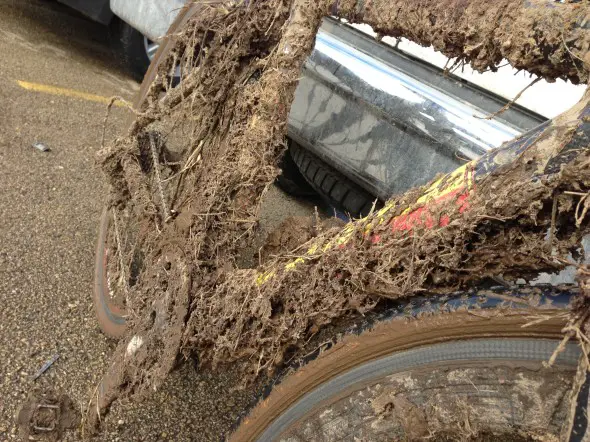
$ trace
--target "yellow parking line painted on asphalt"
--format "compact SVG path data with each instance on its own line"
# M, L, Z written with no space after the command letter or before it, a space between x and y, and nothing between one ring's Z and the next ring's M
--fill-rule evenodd
M17 84L21 87L27 90L65 97L76 98L88 101L105 104L109 104L112 98L88 93L76 90L29 82L17 80ZM119 107L125 107L126 105L120 101L115 101L113 105Z

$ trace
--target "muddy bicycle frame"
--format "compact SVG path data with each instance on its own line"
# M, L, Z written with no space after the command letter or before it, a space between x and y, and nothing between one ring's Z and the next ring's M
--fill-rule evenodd
M447 225L451 220L444 217L433 218L429 214L429 204L446 204L458 206L451 216L470 210L470 197L478 192L478 183L500 167L511 163L554 130L553 123L519 108L513 108L499 120L493 121L474 118L497 109L501 100L469 85L460 86L483 98L477 107L459 95L446 93L442 87L447 77L428 76L428 65L424 82L409 73L395 71L400 83L375 80L376 76L356 76L357 87L351 86L346 75L354 70L354 65L342 59L346 55L362 61L364 52L358 42L350 49L346 49L343 40L336 35L342 24L327 20L316 42L316 49L306 64L303 83L310 67L316 76L308 91L300 86L296 93L289 121L289 135L327 159L329 151L337 153L341 163L333 159L334 164L344 169L347 157L359 173L355 180L373 188L377 195L400 191L431 179L415 158L430 158L433 173L446 171L439 168L457 169L423 189L422 195L402 212L393 217L393 207L388 203L371 220L386 220L389 231L409 231L418 226L430 228ZM585 107L575 114L577 123L572 133L556 153L531 179L553 174L579 154L580 148L588 145L590 138L589 108ZM352 230L346 228L327 245L333 247L344 246ZM387 158L396 160L397 169L386 169L391 163L381 161L375 151L394 152ZM343 60L335 69L327 69L329 59L314 65L314 57L330 56L332 61ZM157 72L153 64L142 87L141 98ZM276 275L263 270L256 276L260 286ZM383 73L384 57L372 60L375 75ZM352 109L335 111L339 106L327 106L340 101L343 106L357 105L361 111L355 115ZM305 256L283 263L288 268L293 268L309 257ZM310 119L295 119L293 113L302 109L309 113ZM325 101L313 101L323 87L328 93ZM422 152L424 157L403 156L408 152ZM430 78L438 78L439 86L425 83ZM311 99L306 106L300 107L296 100ZM369 231L371 242L379 242L380 238ZM102 398L107 389L102 381L99 391ZM395 85L397 94L383 94ZM161 47L159 61L163 60L162 54L170 48ZM363 85L370 91L359 98ZM346 33L364 38L347 28ZM457 115L463 116L468 123L457 120ZM179 18L186 21L190 16L190 12ZM324 30L331 25L335 26L330 33ZM337 130L329 131L337 121ZM318 251L309 249L308 254L313 255ZM385 111L389 105L393 106L390 113ZM384 143L374 147L373 141ZM394 118L397 114L404 124ZM389 138L387 133L398 134ZM508 142L495 150L504 141Z

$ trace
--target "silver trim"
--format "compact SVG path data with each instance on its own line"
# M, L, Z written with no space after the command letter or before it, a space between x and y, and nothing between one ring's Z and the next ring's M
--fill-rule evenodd
M159 44L152 41L148 38L149 37L144 36L144 46L146 53L147 56L151 63L159 47Z
M502 107L506 100L450 75L435 67L375 40L346 25L326 18L317 36L314 50L305 65L289 115L288 133L291 138L320 157L371 193L383 199L428 181L438 173L450 172L465 162L476 158L546 120L515 105L496 119L481 119Z

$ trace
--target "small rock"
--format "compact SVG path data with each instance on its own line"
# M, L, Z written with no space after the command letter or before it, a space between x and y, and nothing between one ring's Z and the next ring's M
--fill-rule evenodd
M128 357L133 356L134 353L141 347L143 343L143 339L140 337L142 336L134 335L128 344L126 353Z
M48 152L52 150L48 147L48 146L43 143L39 142L36 142L32 144L32 147L42 152Z

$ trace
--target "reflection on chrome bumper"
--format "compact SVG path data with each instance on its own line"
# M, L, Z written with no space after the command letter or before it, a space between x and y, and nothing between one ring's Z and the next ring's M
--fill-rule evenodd
M452 170L465 161L475 158L543 121L541 117L517 108L509 111L500 119L487 120L483 118L489 113L500 108L504 103L501 99L453 77L443 74L441 70L409 57L333 20L326 20L317 36L315 48L307 62L291 110L289 122L289 135L296 141L328 160L368 190L383 198L425 182L438 173Z

